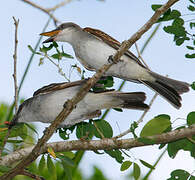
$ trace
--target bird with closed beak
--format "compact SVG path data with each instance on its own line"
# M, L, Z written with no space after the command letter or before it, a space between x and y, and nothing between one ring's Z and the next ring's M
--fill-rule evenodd
M51 84L40 89L36 91L32 97L24 101L20 106L18 110L11 123L10 127L11 127L18 123L23 122L27 123L28 122L35 122L52 123L60 112L62 111L64 103L69 99L75 96L82 86L87 80L80 80L80 81L60 83ZM145 98L145 93L141 92L124 93L122 92L111 90L102 90L98 92L93 92L91 91L87 93L83 100L78 103L72 112L60 125L60 127L70 127L76 124L85 120L97 117L101 115L101 109L118 108L124 108L131 109L144 110L148 109L148 105L144 104Z
M103 65L107 63L108 59L112 54L113 56L122 44L107 34L97 29L89 28L91 27L82 28L78 25L74 23L70 22L62 24L54 30L47 32L42 33L39 35L48 36L50 37L43 43L53 42L51 41L62 42L66 42L72 45L76 56L79 61L83 64L85 68L92 71L96 71ZM149 87L163 97L177 109L181 107L181 98L180 94L184 93L189 91L189 84L185 82L180 81L165 77L150 70L132 53L130 51L126 51L117 64L112 65L105 75L117 77L125 80L143 84Z

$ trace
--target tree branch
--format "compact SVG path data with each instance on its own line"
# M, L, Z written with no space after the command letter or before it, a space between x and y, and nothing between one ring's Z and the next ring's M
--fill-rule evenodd
M50 147L56 152L72 151L75 150L75 151L82 150L100 150L121 149L128 149L132 148L145 146L149 146L151 144L145 144L141 142L137 139L132 138L119 140L115 139L111 139L103 138L105 139L97 140L88 140L90 141L84 140L65 141L49 143L43 146L41 150L41 154L46 153L47 153L47 148ZM149 139L155 142L154 144L159 144L172 142L181 139L185 138L189 138L193 135L195 135L195 124L187 128L179 129L169 132L157 135L146 137L145 138ZM27 157L34 147L34 146L26 148L14 152L11 154L5 156L0 159L0 165L7 166L14 163L19 161L24 158Z
M15 112L17 112L18 108L18 93L17 78L17 55L18 39L18 29L19 19L17 20L16 21L15 17L13 17L15 28L15 45L13 57L14 61L14 71L13 75L14 83L15 91L14 100ZM8 131L5 137L4 138L2 145L2 147L0 149L0 157L2 153L2 152L7 141L11 132L11 130L12 129L8 128Z
M112 65L117 62L124 53L126 51L132 46L132 44L136 42L145 32L149 30L152 25L158 20L161 15L162 14L168 10L171 6L179 0L169 0L168 2L157 10L156 10L154 14L146 24L131 37L128 41L124 41L119 49L115 54L113 57L113 63L109 63L104 65L94 74L92 78L91 78L87 81L76 95L72 99L67 101L64 108L52 123L45 131L44 134L33 149L31 153L25 158L14 168L0 177L0 179L4 180L8 180L12 178L18 174L41 154L42 149L47 141L48 141L54 132L55 130L60 124L72 111L77 103L82 100L89 90ZM107 140L110 141L114 141L112 140Z
M20 0L40 10L50 16L53 20L55 25L58 23L60 23L60 22L50 11L50 10L44 8L28 0ZM57 9L56 7L55 11Z
M13 76L14 80L15 92L15 97L14 95L15 101L15 112L17 112L18 108L18 93L17 78L17 55L18 39L17 35L18 33L18 29L19 19L17 20L16 21L15 17L13 17L15 26L15 45L13 58L14 60L14 72Z
M47 8L46 10L50 12L53 11L54 11L59 8L63 6L64 6L74 0L65 0L63 1L51 8Z
M24 170L19 174L26 176L27 176L33 179L38 180L46 180L44 178L37 175L31 173L31 172Z

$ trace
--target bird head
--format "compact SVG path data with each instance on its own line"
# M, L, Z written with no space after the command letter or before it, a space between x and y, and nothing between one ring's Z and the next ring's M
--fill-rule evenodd
M42 43L54 42L52 41L66 42L70 42L70 41L72 38L73 33L78 31L81 30L81 27L76 24L75 24L71 22L67 22L69 23L64 23L59 26L55 29L51 31L41 33L40 35L44 36L48 36L49 38Z

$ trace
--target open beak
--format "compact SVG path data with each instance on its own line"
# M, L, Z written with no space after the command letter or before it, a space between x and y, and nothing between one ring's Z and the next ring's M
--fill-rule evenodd
M46 43L55 41L56 36L60 33L58 32L61 32L61 30L57 29L47 32L44 32L39 35L43 36L47 36L51 38L46 39L43 43Z

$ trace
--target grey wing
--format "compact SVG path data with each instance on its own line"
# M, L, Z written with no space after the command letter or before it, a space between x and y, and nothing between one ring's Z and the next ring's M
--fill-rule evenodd
M105 42L110 46L117 50L118 50L121 45L121 43L109 35L105 33L104 32L97 29L94 29L92 28L87 27L82 30L91 34L98 39ZM135 61L141 66L145 68L146 68L142 62L132 53L129 51L127 51L123 54L129 57L131 59Z
M81 80L73 82L69 82L57 83L53 83L49 85L47 85L41 88L34 92L33 96L35 96L39 94L43 94L51 92L58 90L64 89L70 87L83 85L82 84L87 81L87 79L83 79L85 80Z

